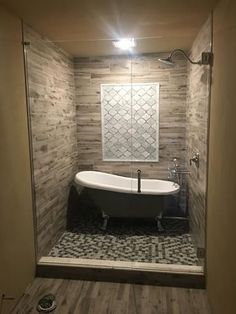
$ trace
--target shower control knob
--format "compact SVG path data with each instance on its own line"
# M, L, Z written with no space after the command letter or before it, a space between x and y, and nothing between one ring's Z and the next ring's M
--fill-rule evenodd
M196 165L198 169L199 167L199 160L200 162L199 157L200 157L199 153L195 153L197 154L194 154L192 158L190 158L190 167L192 164L193 161Z

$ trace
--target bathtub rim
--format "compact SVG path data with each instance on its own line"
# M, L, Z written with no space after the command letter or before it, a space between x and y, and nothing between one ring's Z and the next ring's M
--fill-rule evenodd
M74 179L75 184L80 186L98 190L109 191L113 192L122 193L142 195L155 195L159 196L172 195L179 193L180 189L180 185L172 181L155 179L142 179L142 181L141 182L145 180L164 182L168 182L170 184L172 183L174 187L172 190L163 191L163 190L159 191L150 189L142 189L141 187L141 193L137 193L137 189L132 188L132 180L135 178L126 177L118 175L103 172L99 171L80 171L75 174ZM125 187L120 187L116 185L100 184L78 178L79 174L81 173L85 174L86 172L91 174L98 174L113 176L122 180L130 180L130 186L129 188Z

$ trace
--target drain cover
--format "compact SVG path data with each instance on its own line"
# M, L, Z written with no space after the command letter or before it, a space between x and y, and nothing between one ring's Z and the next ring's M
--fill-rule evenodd
M55 296L51 294L47 294L49 295L46 295L42 298L39 301L37 307L37 311L40 312L48 313L53 311L56 307Z

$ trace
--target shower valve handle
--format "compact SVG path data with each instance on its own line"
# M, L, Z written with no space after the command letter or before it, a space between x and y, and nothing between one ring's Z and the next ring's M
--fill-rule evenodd
M197 154L194 154L192 158L190 158L190 167L192 164L193 161L196 165L198 169L199 167L199 153L195 153Z

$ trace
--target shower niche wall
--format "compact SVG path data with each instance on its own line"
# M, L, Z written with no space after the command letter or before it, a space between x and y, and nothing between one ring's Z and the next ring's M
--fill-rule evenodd
M201 272L203 262L198 257L199 249L204 249L205 212L205 187L197 180L206 178L207 146L207 124L210 70L208 66L194 68L188 65L185 58L180 55L175 57L176 63L171 67L157 61L168 54L155 52L141 54L136 52L123 54L115 52L110 55L100 55L72 56L60 47L60 42L51 42L25 24L24 29L25 41L30 43L25 48L29 116L31 139L38 258L39 262L44 258L60 260L70 258L81 261L125 263L131 267L133 262L148 265L184 265ZM76 173L83 171L97 171L129 178L129 190L132 195L137 179L137 170L141 170L141 180L178 180L170 175L170 169L174 167L173 159L177 160L178 166L182 173L179 177L180 193L165 198L162 224L163 230L158 230L155 219L110 219L106 230L101 230L101 213L90 202L84 188L83 193L74 180ZM192 48L192 55L197 59L202 49L210 48L210 22L208 21L203 27ZM201 158L200 169L189 167L190 154L199 149ZM200 129L200 146L195 135L197 122ZM100 42L94 42L97 51ZM199 93L196 100L195 88ZM74 44L83 45L82 41ZM198 203L201 199L201 209Z

